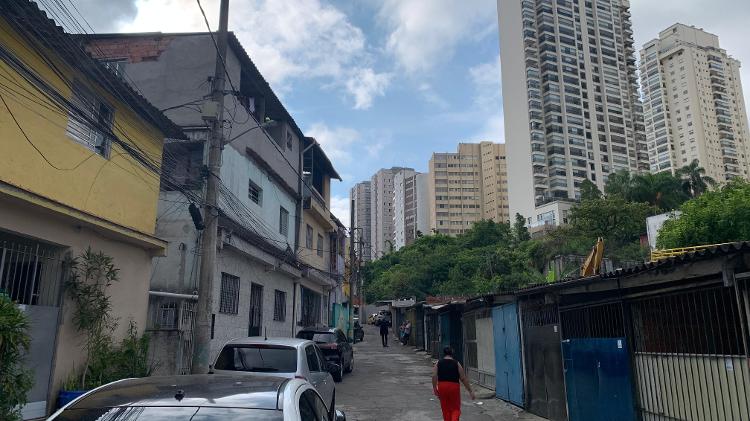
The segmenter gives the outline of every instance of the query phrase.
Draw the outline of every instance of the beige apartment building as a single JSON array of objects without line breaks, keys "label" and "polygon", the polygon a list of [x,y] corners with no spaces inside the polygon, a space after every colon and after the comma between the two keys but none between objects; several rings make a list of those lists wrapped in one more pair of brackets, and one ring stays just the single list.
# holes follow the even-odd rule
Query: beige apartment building
[{"label": "beige apartment building", "polygon": [[370,250],[371,258],[375,259],[379,258],[395,249],[394,204],[394,177],[399,173],[404,172],[410,175],[414,175],[414,170],[410,168],[396,167],[385,169],[381,169],[372,176],[370,182],[370,199],[371,203],[370,210],[371,228],[370,232],[371,238]]},{"label": "beige apartment building", "polygon": [[460,234],[471,228],[473,223],[482,219],[491,219],[502,223],[509,219],[507,199],[507,171],[505,161],[504,145],[487,142],[479,143],[459,143],[457,153],[434,153],[429,163],[430,213],[430,228],[437,232],[450,235]]},{"label": "beige apartment building", "polygon": [[736,177],[748,178],[750,146],[747,115],[743,96],[739,70],[740,63],[719,46],[718,37],[698,28],[677,23],[660,32],[659,37],[646,43],[641,51],[641,81],[644,98],[644,111],[651,172],[669,171],[673,172],[697,159],[708,175],[720,182]]}]

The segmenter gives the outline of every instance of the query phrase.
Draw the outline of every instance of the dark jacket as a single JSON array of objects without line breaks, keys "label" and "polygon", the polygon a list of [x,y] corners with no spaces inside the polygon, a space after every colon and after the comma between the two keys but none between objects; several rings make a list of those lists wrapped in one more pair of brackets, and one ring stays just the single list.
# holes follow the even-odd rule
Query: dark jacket
[{"label": "dark jacket", "polygon": [[387,335],[388,333],[388,329],[390,325],[390,322],[384,320],[380,322],[379,326],[381,335]]}]

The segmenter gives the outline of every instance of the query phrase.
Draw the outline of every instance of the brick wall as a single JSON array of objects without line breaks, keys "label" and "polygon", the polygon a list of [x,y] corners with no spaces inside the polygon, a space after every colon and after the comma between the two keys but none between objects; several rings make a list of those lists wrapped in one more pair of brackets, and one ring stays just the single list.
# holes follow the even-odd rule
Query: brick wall
[{"label": "brick wall", "polygon": [[127,58],[129,63],[134,63],[155,60],[165,51],[174,37],[158,35],[147,37],[127,37],[115,39],[107,39],[107,38],[92,40],[87,44],[87,51],[96,58],[101,59],[118,59]]}]

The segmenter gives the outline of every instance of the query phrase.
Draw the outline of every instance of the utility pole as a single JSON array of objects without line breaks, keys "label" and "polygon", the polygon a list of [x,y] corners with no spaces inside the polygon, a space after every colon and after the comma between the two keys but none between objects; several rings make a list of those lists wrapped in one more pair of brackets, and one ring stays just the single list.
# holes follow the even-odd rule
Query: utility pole
[{"label": "utility pole", "polygon": [[348,334],[349,338],[354,338],[353,318],[354,308],[353,293],[356,277],[354,268],[356,259],[355,250],[355,233],[356,231],[354,226],[355,220],[354,216],[355,208],[355,200],[351,198],[350,203],[350,263],[349,286],[349,305]]},{"label": "utility pole", "polygon": [[361,275],[361,268],[363,260],[363,240],[362,235],[360,232],[358,244],[357,265],[357,279],[359,283],[358,291],[360,307],[359,315],[360,319],[360,324],[366,322],[364,310],[365,310],[364,281],[363,277]]},{"label": "utility pole", "polygon": [[216,105],[216,118],[209,118],[211,132],[209,141],[208,168],[206,178],[205,203],[205,228],[202,235],[201,248],[201,263],[199,277],[198,298],[194,331],[194,343],[191,370],[192,374],[203,374],[208,373],[211,331],[213,283],[217,246],[218,216],[217,197],[223,145],[223,127],[225,79],[226,70],[224,66],[227,48],[229,0],[221,0],[219,26],[216,42],[217,48],[215,70],[212,86],[211,101]]}]

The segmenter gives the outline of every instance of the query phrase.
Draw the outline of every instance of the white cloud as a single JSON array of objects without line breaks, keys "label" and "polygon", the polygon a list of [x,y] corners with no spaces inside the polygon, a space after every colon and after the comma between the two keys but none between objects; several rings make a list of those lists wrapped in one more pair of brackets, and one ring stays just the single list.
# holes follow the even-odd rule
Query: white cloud
[{"label": "white cloud", "polygon": [[421,82],[417,88],[427,103],[434,105],[441,109],[446,109],[449,105],[447,101],[440,96],[430,84],[426,82]]},{"label": "white cloud", "polygon": [[499,56],[496,59],[489,62],[480,64],[469,69],[469,76],[472,82],[474,89],[474,96],[473,100],[478,121],[482,122],[478,131],[473,136],[473,140],[480,141],[504,142],[504,120],[502,110],[501,83],[500,61]]},{"label": "white cloud", "polygon": [[[235,33],[263,75],[275,89],[285,90],[291,89],[290,82],[296,80],[325,79],[324,85],[340,89],[353,97],[354,109],[365,109],[370,107],[374,98],[383,95],[390,82],[390,75],[377,72],[373,67],[373,56],[368,50],[366,38],[361,29],[351,23],[346,15],[332,5],[316,0],[245,0],[231,3],[229,29]],[[122,24],[119,29],[123,31],[157,31],[168,32],[191,31],[206,31],[205,24],[194,0],[136,0],[138,11],[132,21]],[[212,28],[216,30],[218,17],[218,0],[203,0],[202,4]]]},{"label": "white cloud", "polygon": [[458,42],[468,39],[475,40],[479,37],[487,36],[495,31],[487,31],[488,25],[496,25],[497,18],[495,2],[487,0],[465,0],[461,1],[449,0],[384,0],[378,16],[390,31],[386,46],[387,50],[394,55],[401,67],[412,73],[429,69],[442,59],[449,59]]},{"label": "white cloud", "polygon": [[389,84],[391,79],[391,75],[386,73],[375,73],[371,68],[361,68],[352,73],[346,83],[346,88],[354,97],[355,102],[354,109],[367,109],[371,107],[374,97],[385,95],[385,90]]},{"label": "white cloud", "polygon": [[352,159],[352,147],[361,140],[360,133],[353,129],[344,127],[331,128],[323,122],[314,123],[314,124],[306,130],[307,135],[316,139],[328,157],[334,162],[338,164],[348,164]]},{"label": "white cloud", "polygon": [[331,198],[331,204],[330,209],[333,214],[348,228],[350,224],[350,202],[348,197],[333,195]]}]

